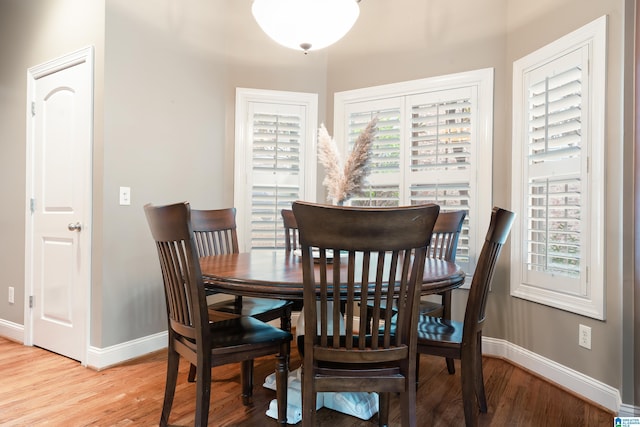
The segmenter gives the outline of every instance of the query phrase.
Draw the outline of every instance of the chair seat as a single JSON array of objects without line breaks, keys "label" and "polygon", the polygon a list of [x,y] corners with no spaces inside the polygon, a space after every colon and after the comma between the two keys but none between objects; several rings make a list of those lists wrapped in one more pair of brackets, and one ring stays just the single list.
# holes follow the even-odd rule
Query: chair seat
[{"label": "chair seat", "polygon": [[270,325],[252,317],[237,317],[239,318],[229,319],[211,323],[210,325],[212,333],[212,348],[215,353],[219,353],[222,348],[226,349],[232,352],[237,352],[239,346],[252,346],[262,344],[272,344],[278,341],[288,341],[292,340],[292,334],[281,329]]},{"label": "chair seat", "polygon": [[254,317],[262,321],[270,321],[282,317],[282,314],[287,310],[291,311],[293,307],[293,301],[278,300],[262,298],[257,298],[243,297],[241,306],[237,305],[235,300],[228,300],[218,302],[208,305],[208,308],[211,320],[216,321],[230,318],[243,316]]},{"label": "chair seat", "polygon": [[421,300],[419,306],[419,313],[422,315],[438,317],[443,317],[444,308],[443,304],[438,302]]},{"label": "chair seat", "polygon": [[[422,315],[426,316],[443,317],[444,313],[444,304],[433,301],[421,300],[419,304],[419,308],[418,312]],[[383,304],[381,304],[380,316],[383,317],[386,313],[386,306]],[[396,309],[393,309],[392,319],[396,319],[395,318]],[[372,306],[369,304],[369,310],[372,310]]]},{"label": "chair seat", "polygon": [[463,323],[458,321],[444,319],[427,315],[420,315],[418,323],[418,343],[440,345],[453,344],[458,345],[462,342],[463,328]]}]

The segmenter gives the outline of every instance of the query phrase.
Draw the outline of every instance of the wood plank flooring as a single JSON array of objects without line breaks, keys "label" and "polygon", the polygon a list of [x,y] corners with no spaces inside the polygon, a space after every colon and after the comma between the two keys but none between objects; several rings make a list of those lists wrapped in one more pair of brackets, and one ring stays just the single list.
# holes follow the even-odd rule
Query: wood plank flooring
[{"label": "wood plank flooring", "polygon": [[[38,348],[24,346],[0,337],[0,426],[158,426],[162,404],[165,377],[166,353],[162,351],[98,372],[82,367],[76,362]],[[479,426],[613,426],[613,414],[583,400],[503,360],[485,357],[484,369],[489,411],[479,417]],[[274,370],[274,361],[271,356],[256,360],[255,368],[256,380],[253,405],[247,408],[241,404],[239,366],[231,365],[214,369],[209,426],[261,426],[275,425],[275,421],[265,415],[269,402],[275,398],[275,392],[262,387],[262,379]],[[422,356],[420,369],[421,379],[418,395],[418,419],[421,426],[463,426],[464,420],[460,390],[459,363],[455,375],[448,375],[443,359]],[[193,426],[195,385],[186,381],[188,365],[181,362],[179,383],[170,422],[175,426]],[[336,427],[377,426],[377,416],[365,421],[323,408],[318,412],[318,425]],[[391,426],[400,426],[399,407],[392,402]],[[292,351],[292,369],[300,366],[296,347]]]}]

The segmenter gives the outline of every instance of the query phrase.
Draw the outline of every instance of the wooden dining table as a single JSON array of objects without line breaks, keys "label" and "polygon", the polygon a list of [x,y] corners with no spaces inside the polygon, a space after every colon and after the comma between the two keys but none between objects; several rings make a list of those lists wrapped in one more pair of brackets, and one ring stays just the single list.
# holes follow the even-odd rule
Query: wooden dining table
[{"label": "wooden dining table", "polygon": [[[200,258],[200,264],[204,282],[206,288],[228,294],[243,296],[292,300],[303,300],[303,289],[302,258],[291,251],[254,250],[250,252],[210,256]],[[422,295],[438,293],[460,287],[465,282],[465,274],[457,264],[440,259],[426,258],[422,287]],[[340,264],[346,269],[346,263]]]}]

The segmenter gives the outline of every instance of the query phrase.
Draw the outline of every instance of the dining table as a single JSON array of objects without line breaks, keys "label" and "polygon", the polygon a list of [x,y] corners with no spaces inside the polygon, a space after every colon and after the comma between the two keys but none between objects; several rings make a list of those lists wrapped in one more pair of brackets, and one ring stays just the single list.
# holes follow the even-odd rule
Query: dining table
[{"label": "dining table", "polygon": [[[302,257],[293,251],[273,250],[251,250],[253,251],[221,255],[208,256],[200,258],[200,265],[205,287],[210,290],[227,294],[242,296],[291,300],[303,300],[303,288]],[[442,259],[432,258],[426,258],[421,291],[422,295],[435,294],[460,287],[465,282],[465,274],[457,264]],[[346,263],[341,263],[341,268],[346,268]]]}]

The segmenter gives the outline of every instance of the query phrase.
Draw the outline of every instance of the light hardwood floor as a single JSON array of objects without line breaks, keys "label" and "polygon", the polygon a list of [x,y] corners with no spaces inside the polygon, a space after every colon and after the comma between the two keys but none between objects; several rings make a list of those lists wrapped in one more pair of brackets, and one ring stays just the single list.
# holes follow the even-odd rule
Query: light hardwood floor
[{"label": "light hardwood floor", "polygon": [[[55,354],[0,338],[0,426],[158,426],[162,403],[165,375],[166,353],[162,351],[98,372],[82,367],[76,362]],[[613,426],[613,415],[503,360],[485,357],[484,369],[489,411],[479,417],[481,426]],[[275,421],[265,415],[269,402],[275,398],[275,392],[262,387],[261,380],[273,370],[274,362],[272,356],[256,360],[255,372],[256,380],[253,405],[247,408],[241,404],[238,366],[231,365],[214,369],[209,426],[261,426],[275,425]],[[463,426],[464,420],[460,390],[459,367],[456,375],[447,375],[444,359],[421,356],[418,418],[421,426]],[[195,385],[186,381],[188,365],[181,362],[179,382],[170,422],[176,426],[189,426],[193,424]],[[377,415],[367,422],[323,408],[318,413],[318,425],[335,427],[377,426]],[[398,408],[392,401],[391,426],[400,426]],[[292,351],[292,368],[300,366],[296,347]]]}]

